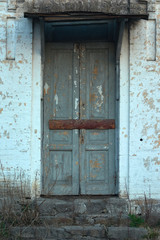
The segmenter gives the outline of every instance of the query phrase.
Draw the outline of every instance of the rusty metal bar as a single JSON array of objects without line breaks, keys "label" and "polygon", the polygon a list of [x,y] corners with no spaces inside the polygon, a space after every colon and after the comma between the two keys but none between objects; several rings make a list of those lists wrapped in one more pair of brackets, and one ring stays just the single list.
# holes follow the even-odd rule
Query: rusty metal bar
[{"label": "rusty metal bar", "polygon": [[97,129],[102,130],[111,129],[115,129],[115,121],[114,119],[98,120],[92,120],[94,119],[88,120],[75,120],[71,119],[73,120],[49,120],[49,129],[52,130],[65,130],[82,129]]}]

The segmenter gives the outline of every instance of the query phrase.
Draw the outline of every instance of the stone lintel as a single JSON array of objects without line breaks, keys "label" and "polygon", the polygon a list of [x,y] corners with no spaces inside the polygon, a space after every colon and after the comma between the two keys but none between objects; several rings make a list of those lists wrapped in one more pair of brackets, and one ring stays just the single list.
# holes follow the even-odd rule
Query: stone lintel
[{"label": "stone lintel", "polygon": [[21,5],[23,1],[24,11],[24,12],[33,13],[49,13],[76,12],[98,12],[108,14],[120,15],[137,14],[135,15],[147,14],[147,2],[140,2],[137,0],[132,0],[129,4],[129,0],[118,0],[120,1],[112,0],[89,0],[91,1],[85,0],[78,1],[72,0],[34,0],[36,1],[31,0],[17,0],[17,8],[18,6],[18,1]]}]

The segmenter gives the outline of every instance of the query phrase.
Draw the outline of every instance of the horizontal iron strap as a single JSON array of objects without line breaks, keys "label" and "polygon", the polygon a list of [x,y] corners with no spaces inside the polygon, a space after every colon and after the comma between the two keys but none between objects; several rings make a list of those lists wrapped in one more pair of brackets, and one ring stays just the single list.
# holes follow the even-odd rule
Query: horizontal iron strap
[{"label": "horizontal iron strap", "polygon": [[94,119],[88,120],[75,120],[71,119],[73,120],[49,120],[49,129],[52,130],[65,130],[82,129],[97,129],[102,130],[111,129],[115,129],[115,121],[114,119],[98,120],[92,120]]}]

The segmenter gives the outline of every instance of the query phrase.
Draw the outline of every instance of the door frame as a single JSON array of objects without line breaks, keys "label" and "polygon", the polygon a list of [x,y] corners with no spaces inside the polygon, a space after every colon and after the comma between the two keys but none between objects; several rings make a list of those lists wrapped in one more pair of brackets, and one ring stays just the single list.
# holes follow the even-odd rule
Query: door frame
[{"label": "door frame", "polygon": [[[31,184],[31,197],[41,196],[43,175],[42,164],[43,158],[42,153],[43,131],[43,73],[45,60],[45,56],[44,21],[42,20],[34,20],[33,25],[33,59],[32,63],[33,65],[32,98],[32,113],[31,120],[32,124],[31,143]],[[117,117],[116,136],[117,142],[116,153],[117,165],[116,169],[117,173],[117,192],[116,190],[117,195],[122,196],[125,194],[126,186],[130,185],[129,184],[129,162],[128,153],[129,149],[128,138],[124,140],[124,137],[121,133],[125,123],[126,127],[126,132],[130,131],[129,130],[128,118],[129,114],[129,73],[128,69],[129,63],[129,43],[128,24],[126,24],[125,33],[121,32],[121,37],[119,37],[119,41],[123,45],[119,44],[119,61],[116,62],[116,75],[117,91],[121,97],[120,102],[117,98],[117,110],[119,113]],[[125,148],[126,150],[122,157],[121,156],[122,148]],[[121,50],[126,48],[127,44],[127,48],[120,57]],[[126,112],[124,117],[122,113],[126,108]],[[121,86],[124,82],[126,87]],[[120,83],[120,79],[122,79],[122,83]]]}]

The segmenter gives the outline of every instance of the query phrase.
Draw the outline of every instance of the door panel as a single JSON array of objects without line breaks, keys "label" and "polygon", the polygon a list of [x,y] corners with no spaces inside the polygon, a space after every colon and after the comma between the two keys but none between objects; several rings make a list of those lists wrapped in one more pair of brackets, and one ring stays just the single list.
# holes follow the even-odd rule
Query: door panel
[{"label": "door panel", "polygon": [[105,49],[96,49],[98,50],[87,49],[87,57],[86,61],[87,67],[87,81],[88,79],[87,86],[86,86],[88,91],[87,96],[89,96],[89,100],[87,97],[87,108],[88,114],[87,114],[89,118],[97,118],[95,119],[101,118],[99,119],[107,118],[108,112],[108,107],[109,109],[107,98],[104,97],[107,96],[108,92],[108,81],[105,80],[108,80],[108,51]]},{"label": "door panel", "polygon": [[[83,84],[83,88],[81,88],[81,93],[80,97],[82,102],[81,106],[83,114],[81,117],[85,119],[115,119],[115,103],[114,58],[114,50],[112,44],[104,43],[91,44],[87,44],[81,47],[86,50],[84,50],[82,56],[81,54],[82,61],[85,67],[81,68],[80,76],[80,80]],[[81,157],[81,177],[80,181],[81,185],[81,194],[92,194],[94,195],[99,194],[115,194],[115,184],[114,180],[115,176],[114,142],[115,130],[81,130],[81,136],[84,140],[80,147]],[[86,75],[87,82],[84,80]]]},{"label": "door panel", "polygon": [[79,145],[78,143],[79,139],[77,130],[61,130],[49,131],[48,122],[51,119],[73,119],[77,117],[79,113],[79,110],[75,104],[76,100],[78,97],[78,88],[79,84],[76,82],[79,78],[76,77],[76,72],[73,71],[73,65],[76,69],[76,60],[78,59],[74,53],[73,48],[73,44],[47,44],[46,49],[46,63],[45,72],[44,95],[44,150],[43,173],[44,177],[43,184],[43,194],[52,195],[75,195],[79,193],[79,174],[78,151]]},{"label": "door panel", "polygon": [[91,130],[84,129],[80,130],[49,130],[48,121],[51,119],[57,120],[78,119],[97,119],[101,120],[108,119],[115,119],[115,100],[114,45],[110,43],[99,43],[73,44],[72,43],[64,44],[50,43],[46,45],[46,62],[45,71],[44,94],[44,139],[43,150],[44,154],[43,167],[43,194],[54,195],[68,195],[89,194],[96,195],[115,194],[115,184],[114,180],[115,176],[114,135],[114,130],[99,130],[95,129]]},{"label": "door panel", "polygon": [[68,50],[64,49],[62,49],[57,50],[52,50],[53,62],[52,60],[53,66],[52,65],[53,71],[53,84],[51,84],[51,89],[53,94],[51,96],[51,102],[53,105],[53,110],[52,115],[51,117],[55,119],[65,119],[72,118],[73,114],[71,113],[73,112],[72,95],[73,88],[72,81],[72,76],[73,56],[73,51],[72,49]]}]

